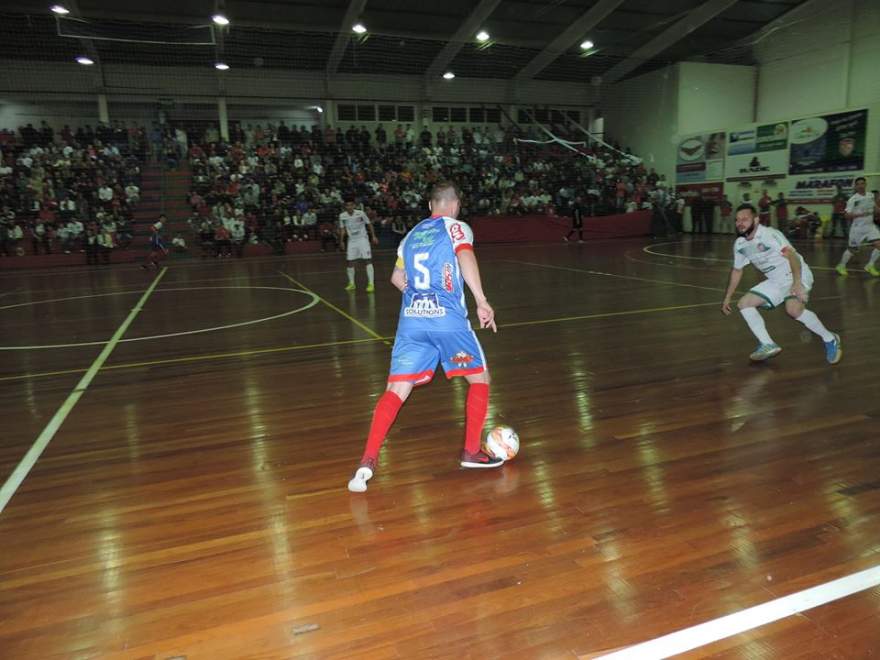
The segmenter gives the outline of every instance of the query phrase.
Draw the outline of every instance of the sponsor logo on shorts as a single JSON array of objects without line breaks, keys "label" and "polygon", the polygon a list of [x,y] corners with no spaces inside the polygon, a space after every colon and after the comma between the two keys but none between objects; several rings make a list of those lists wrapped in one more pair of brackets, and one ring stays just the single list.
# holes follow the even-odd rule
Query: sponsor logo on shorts
[{"label": "sponsor logo on shorts", "polygon": [[452,357],[450,361],[462,368],[466,367],[475,361],[476,358],[464,351],[459,351]]},{"label": "sponsor logo on shorts", "polygon": [[446,309],[440,305],[437,294],[431,293],[418,293],[414,294],[409,306],[404,309],[404,316],[412,318],[433,318],[444,317],[446,314]]},{"label": "sponsor logo on shorts", "polygon": [[445,263],[443,267],[443,285],[445,290],[450,293],[454,292],[453,271],[453,266],[449,263]]}]

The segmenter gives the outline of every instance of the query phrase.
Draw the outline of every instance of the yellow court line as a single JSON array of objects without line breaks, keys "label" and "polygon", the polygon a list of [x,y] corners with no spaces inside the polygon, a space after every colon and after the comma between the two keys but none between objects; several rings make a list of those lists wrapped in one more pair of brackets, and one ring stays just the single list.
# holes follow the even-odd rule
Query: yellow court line
[{"label": "yellow court line", "polygon": [[391,344],[388,340],[372,329],[360,321],[325,299],[316,292],[289,275],[283,271],[279,271],[279,273],[300,288],[314,295],[324,304],[369,334],[375,339],[382,340],[386,345],[390,346]]}]

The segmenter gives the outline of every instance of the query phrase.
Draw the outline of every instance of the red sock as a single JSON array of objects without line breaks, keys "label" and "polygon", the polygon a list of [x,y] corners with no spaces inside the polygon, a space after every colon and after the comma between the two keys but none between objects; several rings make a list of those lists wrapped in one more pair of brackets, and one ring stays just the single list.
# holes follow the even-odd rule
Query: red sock
[{"label": "red sock", "polygon": [[362,460],[371,459],[376,460],[383,442],[403,403],[399,396],[391,391],[386,391],[380,398],[375,409]]},{"label": "red sock", "polygon": [[489,399],[489,384],[483,383],[474,383],[469,385],[466,404],[466,424],[465,451],[472,454],[480,450],[482,430],[486,419]]}]

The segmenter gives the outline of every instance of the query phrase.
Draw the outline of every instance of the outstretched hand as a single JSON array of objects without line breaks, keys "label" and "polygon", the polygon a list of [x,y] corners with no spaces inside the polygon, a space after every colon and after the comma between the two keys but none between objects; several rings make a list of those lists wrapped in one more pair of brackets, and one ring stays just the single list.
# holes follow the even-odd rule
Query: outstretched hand
[{"label": "outstretched hand", "polygon": [[486,300],[477,304],[477,315],[480,322],[480,328],[491,328],[493,332],[497,332],[497,327],[494,318],[495,314],[493,309]]}]

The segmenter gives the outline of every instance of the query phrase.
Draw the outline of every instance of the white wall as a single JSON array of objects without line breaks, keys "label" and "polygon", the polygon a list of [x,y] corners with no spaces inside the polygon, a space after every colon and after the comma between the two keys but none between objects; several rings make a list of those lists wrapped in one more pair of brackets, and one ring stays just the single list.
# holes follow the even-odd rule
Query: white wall
[{"label": "white wall", "polygon": [[691,62],[683,62],[678,65],[678,131],[681,135],[704,132],[751,122],[754,118],[756,69],[752,66],[714,64]]},{"label": "white wall", "polygon": [[606,136],[619,141],[622,146],[628,147],[645,160],[646,167],[656,169],[658,173],[665,174],[668,181],[674,181],[675,159],[678,131],[678,67],[673,66],[618,83],[603,91],[603,97],[599,105],[604,117],[604,131]]},{"label": "white wall", "polygon": [[816,3],[816,9],[803,20],[785,26],[767,36],[754,46],[754,53],[759,65],[757,120],[764,121],[787,117],[808,115],[880,102],[880,78],[877,73],[880,62],[880,4],[875,0],[829,0],[824,3]]}]

